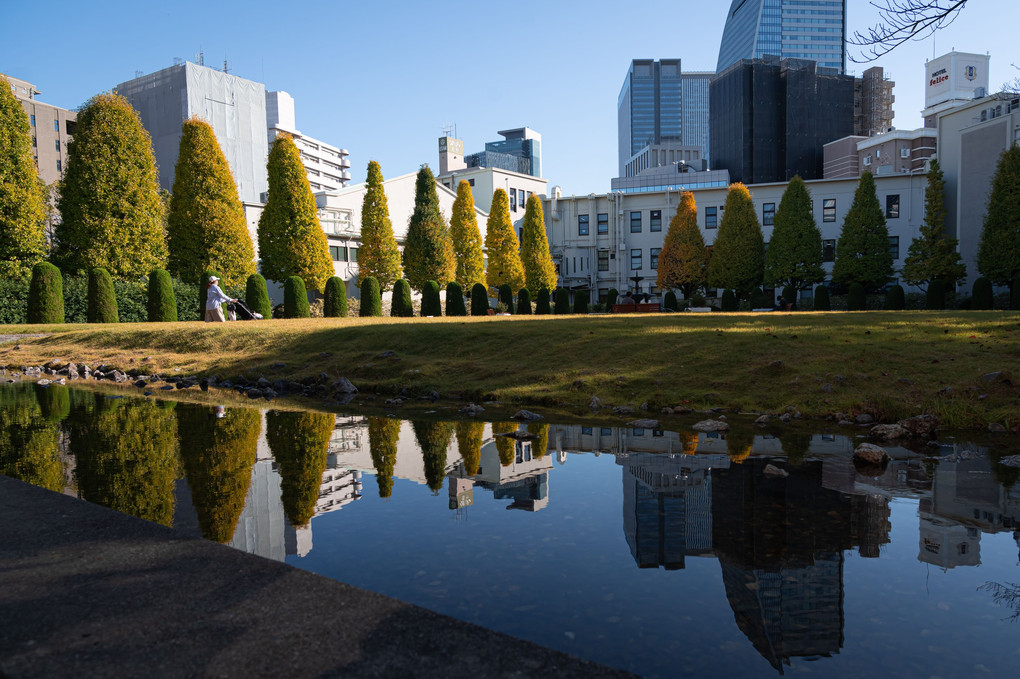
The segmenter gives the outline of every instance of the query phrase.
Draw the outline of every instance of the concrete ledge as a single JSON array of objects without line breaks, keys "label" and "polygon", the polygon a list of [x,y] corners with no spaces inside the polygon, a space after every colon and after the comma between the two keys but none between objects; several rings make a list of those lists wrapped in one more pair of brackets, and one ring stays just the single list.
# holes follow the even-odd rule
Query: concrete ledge
[{"label": "concrete ledge", "polygon": [[621,677],[633,676],[288,566],[203,540],[187,538],[170,529],[0,476],[0,677],[7,679],[63,676],[88,677],[456,677]]}]

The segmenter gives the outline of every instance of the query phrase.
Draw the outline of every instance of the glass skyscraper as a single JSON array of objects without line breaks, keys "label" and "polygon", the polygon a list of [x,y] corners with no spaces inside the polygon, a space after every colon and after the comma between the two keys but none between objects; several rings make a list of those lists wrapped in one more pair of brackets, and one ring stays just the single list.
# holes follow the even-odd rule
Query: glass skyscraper
[{"label": "glass skyscraper", "polygon": [[810,59],[822,66],[836,69],[843,74],[845,67],[846,0],[732,0],[723,33],[716,72],[720,73],[734,63],[743,59],[755,59],[770,55],[786,58]]}]

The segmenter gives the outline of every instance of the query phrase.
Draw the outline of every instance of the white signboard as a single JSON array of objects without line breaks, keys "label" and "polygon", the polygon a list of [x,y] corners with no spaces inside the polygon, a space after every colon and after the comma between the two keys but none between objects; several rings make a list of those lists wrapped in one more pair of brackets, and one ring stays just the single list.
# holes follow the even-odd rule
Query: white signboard
[{"label": "white signboard", "polygon": [[974,98],[976,91],[982,87],[987,94],[989,56],[985,55],[953,52],[925,63],[925,109],[950,100],[964,100]]}]

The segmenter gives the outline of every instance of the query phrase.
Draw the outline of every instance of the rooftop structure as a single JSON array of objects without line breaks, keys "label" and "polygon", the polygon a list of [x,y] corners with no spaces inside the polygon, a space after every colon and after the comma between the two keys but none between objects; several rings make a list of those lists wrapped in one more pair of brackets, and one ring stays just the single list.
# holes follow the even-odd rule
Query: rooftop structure
[{"label": "rooftop structure", "polygon": [[286,92],[282,91],[266,92],[266,109],[269,145],[280,135],[286,135],[292,138],[299,151],[312,191],[337,190],[347,185],[351,179],[349,155],[348,151],[311,137],[300,132],[296,129],[294,99]]}]

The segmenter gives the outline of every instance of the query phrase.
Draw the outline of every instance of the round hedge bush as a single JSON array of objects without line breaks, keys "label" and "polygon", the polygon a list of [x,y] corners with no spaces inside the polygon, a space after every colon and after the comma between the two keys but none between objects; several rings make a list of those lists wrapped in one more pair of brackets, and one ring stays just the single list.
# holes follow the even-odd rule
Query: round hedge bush
[{"label": "round hedge bush", "polygon": [[571,314],[569,292],[566,288],[557,288],[554,294],[555,296],[555,301],[554,314]]},{"label": "round hedge bush", "polygon": [[406,279],[397,279],[394,284],[393,290],[391,294],[391,317],[413,317],[413,306],[410,286]]},{"label": "round hedge bush", "polygon": [[422,317],[437,317],[442,316],[442,308],[440,296],[439,283],[433,280],[428,280],[422,288],[422,299],[420,313]]},{"label": "round hedge bush", "polygon": [[512,290],[508,284],[503,284],[498,287],[498,301],[506,306],[507,311],[512,313],[514,307],[514,303]]},{"label": "round hedge bush", "polygon": [[176,322],[178,318],[177,304],[173,286],[173,282],[169,272],[163,269],[155,269],[149,274],[147,294],[147,321],[152,322]]},{"label": "round hedge bush", "polygon": [[536,297],[535,310],[535,315],[549,315],[551,312],[550,297],[550,292],[548,288],[541,288],[538,292]]},{"label": "round hedge bush", "polygon": [[738,305],[735,293],[730,289],[724,289],[721,301],[721,310],[725,312],[733,312],[738,310]]},{"label": "round hedge bush", "polygon": [[362,317],[382,317],[382,312],[380,288],[378,281],[375,277],[369,276],[362,281],[361,288],[361,295],[359,315]]},{"label": "round hedge bush", "polygon": [[310,318],[310,311],[305,284],[303,279],[299,276],[290,276],[285,280],[284,295],[284,318]]},{"label": "round hedge bush", "polygon": [[816,311],[831,311],[831,305],[829,291],[827,287],[823,285],[819,285],[814,289],[813,308]]},{"label": "round hedge bush", "polygon": [[675,292],[670,290],[665,293],[663,304],[664,308],[671,311],[676,311],[678,308],[677,298]]},{"label": "round hedge bush", "polygon": [[905,298],[904,289],[899,285],[893,285],[886,291],[885,306],[885,310],[901,310],[905,309]]},{"label": "round hedge bush", "polygon": [[926,310],[941,310],[945,309],[945,286],[944,281],[940,278],[936,278],[930,282],[926,293],[925,306]]},{"label": "round hedge bush", "polygon": [[40,262],[33,267],[29,290],[27,315],[28,323],[33,324],[64,323],[63,283],[60,270],[55,266],[47,262]]},{"label": "round hedge bush", "polygon": [[750,309],[764,308],[766,304],[764,292],[760,288],[756,287],[751,290],[749,299]]},{"label": "round hedge bush", "polygon": [[529,292],[525,287],[518,292],[516,314],[521,315],[532,315],[532,307]]},{"label": "round hedge bush", "polygon": [[797,294],[797,290],[791,285],[787,285],[783,287],[781,295],[786,303],[791,305],[790,310],[796,310]]},{"label": "round hedge bush", "polygon": [[588,291],[580,290],[574,294],[574,301],[573,314],[588,314]]},{"label": "round hedge bush", "polygon": [[994,308],[994,297],[993,288],[990,280],[985,277],[980,277],[975,280],[972,289],[972,308],[976,310],[990,310]]},{"label": "round hedge bush", "polygon": [[464,300],[463,287],[455,281],[450,281],[446,287],[446,316],[466,316],[467,312]]},{"label": "round hedge bush", "polygon": [[614,288],[610,288],[607,294],[606,303],[607,309],[611,312],[612,306],[616,304],[619,296],[618,290]]},{"label": "round hedge bush", "polygon": [[847,302],[848,311],[861,311],[866,310],[867,306],[866,299],[866,293],[863,285],[857,282],[850,284],[848,291]]},{"label": "round hedge bush", "polygon": [[333,276],[328,279],[325,286],[323,305],[323,317],[342,318],[348,316],[348,307],[345,281],[339,277]]},{"label": "round hedge bush", "polygon": [[88,297],[87,318],[89,323],[118,323],[117,302],[112,277],[105,268],[98,267],[90,270],[88,277]]},{"label": "round hedge bush", "polygon": [[262,275],[256,273],[250,275],[246,280],[245,301],[246,304],[252,312],[260,314],[264,319],[268,319],[272,317],[272,306],[268,294],[266,280]]},{"label": "round hedge bush", "polygon": [[481,283],[477,283],[472,286],[471,293],[471,316],[484,316],[488,314],[489,309],[488,292],[486,286]]}]

